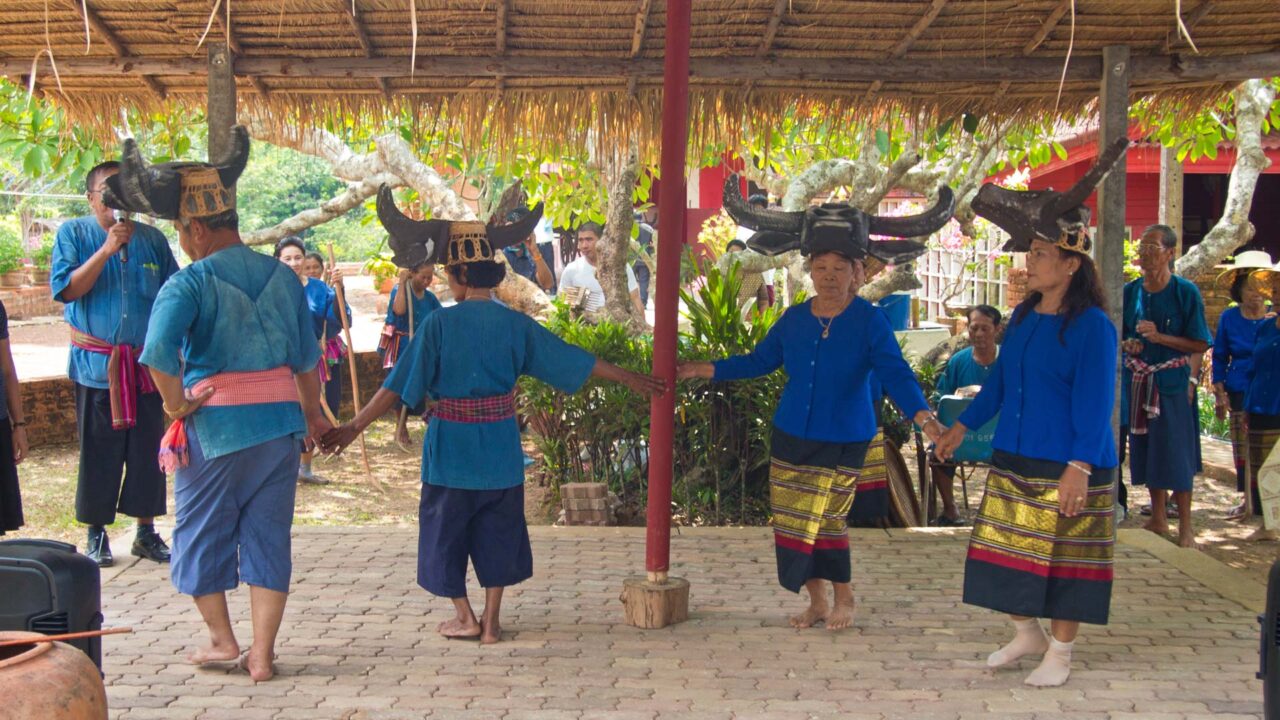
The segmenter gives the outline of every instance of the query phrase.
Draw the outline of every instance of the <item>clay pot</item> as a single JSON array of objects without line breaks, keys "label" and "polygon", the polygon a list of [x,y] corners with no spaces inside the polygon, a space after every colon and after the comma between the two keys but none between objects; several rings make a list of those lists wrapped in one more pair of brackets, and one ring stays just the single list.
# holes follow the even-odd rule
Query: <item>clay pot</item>
[{"label": "clay pot", "polygon": [[[68,644],[56,642],[52,643],[37,643],[0,648],[0,698],[4,698],[3,705],[4,717],[23,718],[57,718],[61,720],[106,720],[108,716],[104,686],[97,667],[83,652]],[[39,633],[23,632],[0,632],[0,641],[42,637]]]}]

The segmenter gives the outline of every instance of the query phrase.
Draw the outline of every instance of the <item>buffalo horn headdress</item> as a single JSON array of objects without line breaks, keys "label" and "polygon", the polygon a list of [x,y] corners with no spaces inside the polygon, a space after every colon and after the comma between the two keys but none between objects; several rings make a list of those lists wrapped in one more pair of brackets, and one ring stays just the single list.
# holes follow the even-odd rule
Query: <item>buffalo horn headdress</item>
[{"label": "buffalo horn headdress", "polygon": [[840,252],[854,259],[863,259],[869,255],[887,263],[900,263],[912,260],[926,251],[926,245],[907,239],[893,240],[872,239],[871,235],[911,238],[926,236],[941,228],[953,215],[955,200],[950,188],[940,185],[936,204],[922,214],[900,217],[884,217],[868,214],[845,203],[828,203],[801,211],[790,212],[750,207],[742,196],[737,174],[726,179],[723,201],[725,209],[735,222],[756,232],[747,242],[748,247],[761,254],[774,255],[796,249],[806,256],[832,251]]},{"label": "buffalo horn headdress", "polygon": [[506,225],[495,225],[495,218],[487,224],[473,221],[415,220],[404,215],[395,204],[390,187],[384,184],[379,189],[376,202],[379,220],[389,235],[389,244],[393,253],[392,261],[399,267],[412,268],[424,263],[444,263],[449,265],[494,259],[494,252],[525,240],[541,219],[544,207],[541,202],[520,220]]},{"label": "buffalo horn headdress", "polygon": [[120,171],[107,179],[102,198],[104,204],[112,208],[168,220],[210,217],[235,209],[235,196],[232,189],[247,164],[250,150],[250,138],[244,126],[234,126],[231,131],[231,146],[226,157],[215,163],[191,162],[173,162],[151,165],[144,160],[134,139],[129,137],[123,141]]},{"label": "buffalo horn headdress", "polygon": [[1055,244],[1065,249],[1086,254],[1091,252],[1093,244],[1087,233],[1091,214],[1084,203],[1112,167],[1124,154],[1130,144],[1128,138],[1120,138],[1105,149],[1085,175],[1066,192],[1060,193],[1051,189],[1030,191],[1011,190],[991,183],[984,184],[970,204],[974,212],[1010,233],[1010,239],[1003,247],[1004,252],[1024,252],[1029,250],[1031,241],[1037,239]]}]

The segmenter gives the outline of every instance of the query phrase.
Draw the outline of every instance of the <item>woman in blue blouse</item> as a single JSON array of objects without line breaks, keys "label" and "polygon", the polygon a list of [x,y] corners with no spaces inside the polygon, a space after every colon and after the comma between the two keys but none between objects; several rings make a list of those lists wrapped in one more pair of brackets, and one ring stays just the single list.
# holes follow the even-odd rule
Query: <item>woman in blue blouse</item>
[{"label": "woman in blue blouse", "polygon": [[[341,403],[342,375],[330,362],[341,343],[339,336],[342,331],[342,326],[338,311],[336,291],[321,280],[308,276],[306,270],[306,249],[301,239],[295,236],[283,238],[276,246],[273,256],[291,268],[303,285],[304,295],[311,313],[315,332],[322,354],[318,367],[323,389],[323,399],[330,412],[336,417]],[[312,453],[302,453],[299,471],[299,481],[311,484],[327,484],[329,480],[312,472]],[[342,282],[342,272],[334,266],[331,271],[331,281],[335,286]],[[349,319],[351,310],[347,306],[346,311]]]},{"label": "woman in blue blouse", "polygon": [[[1229,416],[1232,447],[1237,476],[1237,491],[1245,492],[1245,455],[1246,449],[1244,398],[1253,361],[1252,355],[1259,328],[1268,321],[1266,297],[1269,291],[1265,274],[1255,273],[1259,268],[1271,268],[1270,256],[1260,251],[1249,251],[1237,254],[1231,274],[1230,297],[1237,304],[1225,310],[1220,316],[1212,353],[1212,374],[1216,413],[1219,419]],[[1246,504],[1242,503],[1227,514],[1230,519],[1244,516]],[[1252,488],[1254,513],[1260,512],[1260,503],[1256,487]]]},{"label": "woman in blue blouse", "polygon": [[[662,393],[665,384],[660,379],[619,368],[563,341],[531,318],[492,301],[492,291],[505,276],[505,266],[492,260],[503,245],[486,239],[506,229],[454,221],[441,231],[448,238],[446,268],[456,305],[433,312],[417,328],[415,336],[380,389],[353,421],[327,434],[322,443],[327,451],[340,451],[375,419],[402,403],[415,406],[429,398],[436,401],[423,445],[418,582],[427,592],[452,599],[457,617],[440,624],[438,632],[448,638],[479,638],[483,644],[501,640],[500,607],[504,589],[532,576],[532,557],[524,512],[524,465],[515,410],[514,389],[520,375],[531,375],[565,392],[577,392],[591,375],[620,383],[642,395]],[[467,596],[466,573],[469,559],[487,598],[482,618],[477,619]],[[509,242],[518,242],[528,234],[511,234]]]},{"label": "woman in blue blouse", "polygon": [[[945,460],[962,441],[967,428],[980,426],[999,413],[987,486],[973,529],[966,564],[964,602],[1011,614],[1016,630],[1014,640],[988,658],[990,668],[1008,666],[1027,654],[1045,654],[1040,666],[1025,679],[1030,686],[1063,685],[1070,673],[1070,652],[1080,622],[1106,624],[1111,591],[1114,536],[1113,494],[1117,456],[1111,420],[1115,399],[1117,333],[1105,310],[1106,301],[1089,250],[1085,221],[1073,232],[1063,231],[1057,243],[1033,238],[1026,257],[1029,297],[1014,310],[996,366],[976,398],[938,444],[938,456]],[[1037,618],[1050,617],[1052,636],[1047,638]]]},{"label": "woman in blue blouse", "polygon": [[[790,591],[808,590],[809,608],[789,620],[794,627],[811,627],[821,622],[831,631],[851,626],[855,607],[846,519],[859,488],[858,478],[869,444],[877,432],[869,381],[872,371],[904,414],[914,419],[934,439],[944,428],[933,418],[910,366],[905,362],[885,314],[854,293],[855,278],[862,270],[862,256],[847,241],[829,246],[815,245],[807,262],[817,297],[788,309],[751,353],[711,362],[681,362],[676,377],[738,380],[759,377],[784,367],[788,378],[773,420],[771,443],[770,496],[779,582]],[[828,605],[825,581],[833,585],[834,605]]]},{"label": "woman in blue blouse", "polygon": [[[1244,408],[1247,413],[1249,457],[1251,470],[1250,485],[1257,494],[1258,471],[1280,441],[1280,317],[1271,317],[1260,325],[1252,355],[1253,364],[1249,372],[1248,385],[1244,400]],[[1280,263],[1270,269],[1257,274],[1267,279],[1267,293],[1273,301],[1280,296]],[[1249,538],[1254,540],[1277,539],[1276,528],[1263,528]]]},{"label": "woman in blue blouse", "polygon": [[[429,287],[434,279],[435,263],[423,262],[409,268],[401,268],[399,281],[391,290],[382,333],[378,347],[384,369],[389,370],[394,367],[402,351],[412,339],[414,329],[422,323],[428,315],[441,308],[441,304]],[[426,407],[401,409],[398,419],[395,434],[396,442],[406,449],[410,442],[407,426],[408,411],[420,416]]]}]

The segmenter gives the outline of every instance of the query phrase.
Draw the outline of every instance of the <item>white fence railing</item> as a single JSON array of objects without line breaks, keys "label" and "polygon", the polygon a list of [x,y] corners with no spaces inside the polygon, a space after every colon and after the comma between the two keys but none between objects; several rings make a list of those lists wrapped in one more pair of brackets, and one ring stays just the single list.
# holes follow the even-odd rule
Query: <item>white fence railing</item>
[{"label": "white fence railing", "polygon": [[916,273],[923,286],[914,292],[927,321],[948,315],[944,304],[953,308],[985,304],[1001,307],[1007,306],[1007,269],[1011,264],[1009,256],[1000,254],[999,249],[1007,239],[1001,233],[991,238],[980,240],[961,250],[931,249],[917,260]]}]

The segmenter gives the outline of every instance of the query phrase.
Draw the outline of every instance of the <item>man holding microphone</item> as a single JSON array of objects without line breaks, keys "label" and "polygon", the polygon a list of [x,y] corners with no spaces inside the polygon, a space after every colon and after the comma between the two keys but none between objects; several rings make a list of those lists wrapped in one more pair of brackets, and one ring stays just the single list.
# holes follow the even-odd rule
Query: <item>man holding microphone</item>
[{"label": "man holding microphone", "polygon": [[131,554],[160,562],[169,562],[169,548],[154,530],[154,517],[166,514],[166,480],[157,460],[165,420],[161,400],[147,371],[138,364],[153,304],[161,285],[179,269],[164,235],[154,227],[120,218],[101,201],[107,178],[119,172],[119,163],[112,161],[96,165],[86,176],[86,191],[92,214],[63,223],[57,233],[52,256],[50,285],[54,299],[65,304],[64,317],[71,330],[68,375],[75,385],[77,429],[80,451],[76,504],[76,520],[89,526],[86,554],[104,568],[114,564],[105,528],[114,522],[117,512],[134,517],[138,523]]}]

